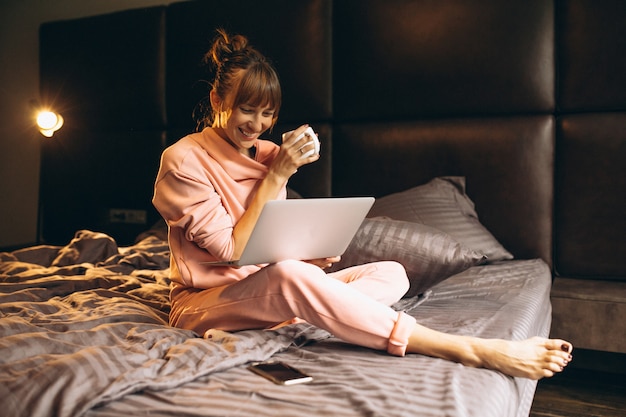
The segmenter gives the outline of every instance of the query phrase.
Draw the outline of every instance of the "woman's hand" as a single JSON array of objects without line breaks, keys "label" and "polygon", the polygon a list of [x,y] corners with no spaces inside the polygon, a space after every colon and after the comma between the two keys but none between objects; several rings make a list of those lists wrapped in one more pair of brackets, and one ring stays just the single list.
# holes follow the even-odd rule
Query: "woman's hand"
[{"label": "woman's hand", "polygon": [[322,269],[326,269],[329,268],[335,263],[339,262],[342,258],[340,256],[337,256],[333,257],[324,258],[316,259],[303,261],[314,265],[315,265]]},{"label": "woman's hand", "polygon": [[283,178],[287,179],[296,172],[299,167],[317,161],[320,157],[318,153],[314,152],[309,157],[303,157],[309,150],[315,150],[315,143],[311,140],[307,140],[307,137],[298,139],[305,131],[309,125],[303,125],[292,131],[286,132],[283,136],[283,142],[280,147],[280,151],[270,167],[270,172]]}]

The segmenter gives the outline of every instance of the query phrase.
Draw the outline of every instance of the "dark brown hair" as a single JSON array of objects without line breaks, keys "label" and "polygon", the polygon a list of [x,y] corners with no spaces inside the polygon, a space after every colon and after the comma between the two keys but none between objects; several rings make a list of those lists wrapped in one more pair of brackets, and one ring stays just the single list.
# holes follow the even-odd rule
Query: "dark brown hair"
[{"label": "dark brown hair", "polygon": [[241,35],[231,36],[222,29],[218,29],[211,48],[204,57],[204,62],[213,65],[215,69],[215,76],[211,87],[217,94],[223,104],[222,108],[211,108],[210,112],[205,111],[199,123],[199,128],[214,125],[220,125],[222,116],[229,117],[232,110],[243,104],[258,106],[269,105],[274,111],[272,127],[276,122],[282,99],[279,79],[273,66],[263,55],[250,45],[247,38]]}]

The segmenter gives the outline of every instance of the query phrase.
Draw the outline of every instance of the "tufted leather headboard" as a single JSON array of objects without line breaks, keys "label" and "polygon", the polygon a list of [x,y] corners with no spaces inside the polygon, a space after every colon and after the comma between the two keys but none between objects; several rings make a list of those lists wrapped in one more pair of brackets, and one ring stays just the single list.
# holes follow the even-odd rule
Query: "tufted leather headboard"
[{"label": "tufted leather headboard", "polygon": [[[277,66],[285,95],[280,121],[270,136],[277,141],[281,132],[307,121],[321,136],[323,159],[299,171],[290,185],[305,196],[354,195],[382,195],[414,186],[440,175],[464,175],[481,220],[517,258],[541,257],[553,266],[556,274],[593,279],[626,278],[626,167],[626,26],[626,2],[593,0],[504,2],[497,0],[466,1],[364,0],[233,0],[229,2],[194,1],[43,25],[41,29],[42,97],[63,111],[67,126],[44,145],[42,158],[41,233],[43,242],[65,243],[78,227],[104,230],[126,243],[159,217],[149,203],[161,149],[196,127],[191,117],[194,106],[209,91],[205,81],[212,77],[199,63],[217,27],[245,34]],[[124,209],[137,210],[125,218]],[[145,221],[133,223],[134,215]]]}]

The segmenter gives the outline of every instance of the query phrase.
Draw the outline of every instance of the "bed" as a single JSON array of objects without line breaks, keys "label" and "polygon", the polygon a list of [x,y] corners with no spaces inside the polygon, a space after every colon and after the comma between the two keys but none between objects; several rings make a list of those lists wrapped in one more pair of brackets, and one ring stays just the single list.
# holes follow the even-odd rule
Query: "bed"
[{"label": "bed", "polygon": [[[217,415],[222,416],[330,415],[334,416],[393,415],[442,415],[527,416],[536,381],[507,377],[495,371],[469,368],[447,361],[416,355],[401,358],[349,345],[306,323],[270,330],[244,331],[231,334],[215,330],[205,337],[168,326],[169,256],[167,242],[151,233],[132,246],[119,247],[111,237],[102,233],[82,230],[65,246],[39,246],[2,254],[0,309],[1,392],[5,416]],[[551,272],[543,260],[512,260],[469,268],[412,297],[406,297],[394,306],[411,314],[427,326],[452,333],[514,339],[549,333]],[[293,365],[314,377],[312,383],[296,386],[278,386],[248,371],[246,365],[271,358]]]},{"label": "bed", "polygon": [[[599,78],[612,84],[581,89],[577,34],[580,22],[624,15],[620,5],[581,1],[532,1],[516,4],[485,0],[473,8],[466,2],[285,0],[232,2],[192,1],[45,24],[40,27],[42,98],[62,110],[66,126],[42,144],[40,244],[0,254],[0,395],[5,416],[213,415],[218,416],[528,416],[537,382],[415,354],[401,358],[344,343],[326,332],[302,322],[277,329],[227,333],[214,329],[204,336],[168,326],[169,256],[165,229],[150,201],[162,149],[194,129],[193,109],[206,93],[206,75],[198,63],[217,26],[245,34],[276,63],[284,91],[280,120],[268,138],[279,142],[281,133],[307,122],[320,134],[322,159],[299,170],[290,183],[293,198],[374,196],[377,200],[337,267],[383,259],[394,259],[404,264],[412,283],[408,294],[393,307],[405,311],[427,326],[450,333],[519,340],[551,333],[554,282],[563,282],[562,270],[597,284],[625,275],[622,262],[624,222],[623,172],[625,118],[619,69]],[[279,359],[313,376],[311,383],[286,387],[271,383],[246,369],[251,362]],[[602,215],[582,227],[570,218],[584,218],[590,208],[577,205],[586,198],[602,199]],[[621,27],[601,24],[586,33],[602,33]],[[576,169],[581,158],[589,161],[584,174]],[[599,102],[588,98],[609,91]],[[580,233],[592,229],[594,240]],[[565,324],[567,312],[555,316]]]},{"label": "bed", "polygon": [[[416,354],[401,358],[347,344],[305,322],[272,330],[253,330],[231,333],[211,329],[205,336],[168,326],[169,249],[162,223],[137,236],[137,243],[120,247],[110,235],[82,229],[65,246],[39,245],[0,255],[0,344],[2,395],[6,416],[207,415],[321,415],[344,416],[377,415],[440,415],[527,416],[537,381],[507,377],[495,371],[473,368]],[[515,260],[479,222],[471,200],[464,192],[464,177],[441,177],[420,186],[379,199],[357,233],[337,268],[377,259],[396,259],[405,265],[411,279],[411,290],[393,307],[411,314],[428,327],[451,333],[518,340],[537,335],[549,335],[551,271],[543,260]],[[283,361],[314,377],[310,384],[294,386],[277,385],[248,371],[247,364],[273,359]]]}]

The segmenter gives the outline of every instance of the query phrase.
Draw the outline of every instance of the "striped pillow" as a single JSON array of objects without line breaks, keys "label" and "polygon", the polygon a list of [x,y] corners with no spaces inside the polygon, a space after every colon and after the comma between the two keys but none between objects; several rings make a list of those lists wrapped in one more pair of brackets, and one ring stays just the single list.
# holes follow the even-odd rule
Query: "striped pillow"
[{"label": "striped pillow", "polygon": [[465,192],[465,177],[440,177],[432,180],[426,184],[377,199],[369,213],[369,217],[385,216],[394,219],[424,224],[440,230],[448,234],[466,246],[487,256],[488,262],[513,259],[513,255],[500,244],[497,240],[480,222],[473,202]]},{"label": "striped pillow", "polygon": [[410,288],[405,297],[415,296],[422,293],[431,287],[451,276],[477,264],[484,262],[485,256],[464,246],[447,234],[436,229],[422,224],[395,220],[387,218],[372,218],[365,219],[346,251],[342,256],[341,261],[333,266],[332,271],[374,261],[390,260],[399,262],[405,267],[410,281]]}]

